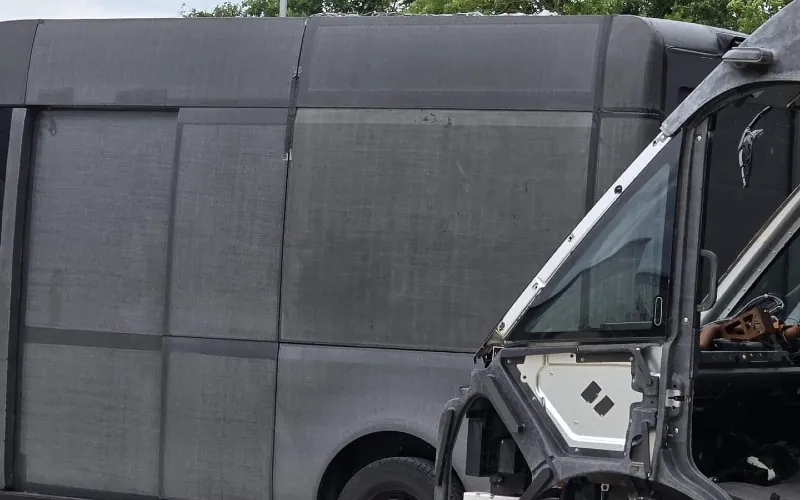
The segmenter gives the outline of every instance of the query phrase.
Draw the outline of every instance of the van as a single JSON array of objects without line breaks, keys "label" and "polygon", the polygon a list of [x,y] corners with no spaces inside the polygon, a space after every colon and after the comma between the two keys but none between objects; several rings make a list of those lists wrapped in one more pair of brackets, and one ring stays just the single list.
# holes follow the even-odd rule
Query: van
[{"label": "van", "polygon": [[[398,491],[431,499],[440,409],[470,374],[474,348],[522,286],[658,130],[661,120],[720,63],[720,56],[743,39],[743,35],[691,24],[633,17],[487,16],[323,16],[306,19],[173,19],[21,21],[0,23],[0,153],[5,164],[0,249],[0,337],[5,430],[2,446],[3,498],[111,498],[349,500]],[[743,214],[739,225],[753,227],[775,198],[765,189],[753,215]],[[453,462],[452,474],[469,489],[481,488],[486,478],[470,478],[461,459]],[[789,155],[795,142],[773,135],[773,156]],[[738,134],[751,109],[744,107],[730,117],[730,134]],[[740,236],[720,227],[710,236],[726,244]]]}]

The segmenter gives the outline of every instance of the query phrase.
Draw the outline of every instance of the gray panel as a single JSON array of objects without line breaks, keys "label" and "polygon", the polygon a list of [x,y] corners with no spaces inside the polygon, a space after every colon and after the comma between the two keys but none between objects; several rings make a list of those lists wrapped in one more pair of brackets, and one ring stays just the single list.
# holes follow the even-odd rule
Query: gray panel
[{"label": "gray panel", "polygon": [[32,55],[27,97],[29,104],[78,105],[242,105],[287,106],[293,69],[297,64],[303,30],[303,19],[179,19],[48,21],[39,28]]},{"label": "gray panel", "polygon": [[303,51],[298,105],[302,107],[340,107],[494,109],[591,109],[593,101],[594,64],[601,17],[426,17],[310,18]]},{"label": "gray panel", "polygon": [[664,48],[660,35],[652,29],[650,25],[641,19],[634,17],[615,17],[612,24],[606,58],[603,98],[603,107],[608,108],[624,108],[658,110],[662,109],[662,95],[664,64]]},{"label": "gray panel", "polygon": [[22,481],[27,484],[55,485],[59,487],[153,495],[158,494],[161,353],[156,351],[142,351],[41,344],[26,344],[25,349],[22,388],[20,438]]},{"label": "gray panel", "polygon": [[276,360],[223,357],[192,353],[170,352],[168,364],[168,387],[166,416],[165,467],[165,496],[177,499],[208,500],[269,500],[271,496],[273,425],[274,421]]},{"label": "gray panel", "polygon": [[290,167],[282,298],[282,338],[290,340],[435,349],[446,348],[473,350],[583,214],[591,114],[577,113],[301,110],[296,124],[294,159]]},{"label": "gray panel", "polygon": [[182,124],[245,125],[286,125],[288,117],[288,110],[280,108],[180,108],[178,115],[178,122]]},{"label": "gray panel", "polygon": [[604,193],[641,152],[658,134],[659,121],[652,118],[633,116],[606,116],[601,119],[597,166],[597,173],[595,181],[595,202],[599,199]]},{"label": "gray panel", "polygon": [[728,49],[720,41],[734,37],[746,38],[745,34],[719,28],[673,20],[652,18],[643,18],[663,40],[664,46],[680,48],[694,52],[707,54],[720,55]]},{"label": "gray panel", "polygon": [[120,112],[48,112],[40,115],[36,131],[26,319],[27,325],[65,329],[160,334],[163,328],[167,230],[175,141],[175,114]]},{"label": "gray panel", "polygon": [[[316,498],[316,489],[325,468],[337,452],[355,439],[364,435],[387,430],[406,432],[435,445],[442,404],[458,395],[458,388],[468,381],[470,371],[473,367],[471,355],[290,345],[283,344],[280,352],[275,437],[274,485],[275,497],[281,500],[306,500]],[[454,455],[456,471],[467,481],[467,491],[487,491],[488,483],[463,475],[466,431],[462,430]]]},{"label": "gray panel", "polygon": [[30,57],[38,22],[33,20],[13,21],[0,23],[0,46],[2,50],[0,61],[0,105],[22,106],[25,102],[25,95]]},{"label": "gray panel", "polygon": [[[0,329],[0,407],[5,409],[6,430],[11,430],[12,434],[2,433],[2,453],[0,453],[0,470],[4,470],[13,447],[6,442],[7,437],[13,434],[16,423],[16,371],[9,372],[8,367],[9,359],[15,362],[19,335],[20,312],[20,292],[22,284],[22,254],[27,200],[30,144],[33,119],[32,114],[24,109],[15,109],[12,114],[9,133],[2,216],[2,232],[0,239]],[[15,390],[7,392],[9,386]],[[3,480],[4,487],[6,479],[5,474]],[[8,394],[12,397],[6,400]]]},{"label": "gray panel", "polygon": [[176,209],[170,308],[170,333],[177,335],[255,339],[276,339],[279,262],[283,223],[286,174],[286,162],[283,158],[285,126],[185,125],[182,127]]}]

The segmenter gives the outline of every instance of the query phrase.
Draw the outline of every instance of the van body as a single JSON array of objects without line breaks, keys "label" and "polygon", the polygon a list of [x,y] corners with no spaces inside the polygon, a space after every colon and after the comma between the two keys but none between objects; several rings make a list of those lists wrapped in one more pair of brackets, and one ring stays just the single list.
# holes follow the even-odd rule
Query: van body
[{"label": "van body", "polygon": [[[24,21],[0,23],[0,158],[5,166],[0,245],[0,339],[5,426],[2,444],[3,498],[44,495],[96,499],[117,498],[330,500],[363,467],[382,458],[400,456],[434,461],[439,411],[470,373],[474,348],[533,274],[629,162],[656,136],[661,120],[720,62],[720,56],[742,36],[697,25],[632,17],[392,16],[294,19],[203,19]],[[465,475],[463,458],[454,460],[454,475],[475,491],[485,483]],[[738,237],[719,229],[719,241]]]}]

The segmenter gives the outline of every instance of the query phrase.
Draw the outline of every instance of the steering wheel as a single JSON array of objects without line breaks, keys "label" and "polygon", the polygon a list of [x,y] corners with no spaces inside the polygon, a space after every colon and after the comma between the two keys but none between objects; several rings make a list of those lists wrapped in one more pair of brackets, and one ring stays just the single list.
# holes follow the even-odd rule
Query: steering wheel
[{"label": "steering wheel", "polygon": [[729,316],[733,317],[737,316],[743,312],[754,307],[758,307],[764,310],[771,315],[776,315],[784,311],[785,305],[784,300],[774,294],[766,293],[752,299]]}]

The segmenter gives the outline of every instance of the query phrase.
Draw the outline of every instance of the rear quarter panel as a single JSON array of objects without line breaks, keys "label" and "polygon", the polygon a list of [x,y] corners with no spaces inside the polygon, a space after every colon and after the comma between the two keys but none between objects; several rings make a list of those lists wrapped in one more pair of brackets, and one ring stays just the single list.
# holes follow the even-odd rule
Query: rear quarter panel
[{"label": "rear quarter panel", "polygon": [[[285,344],[280,346],[275,438],[274,497],[283,500],[308,500],[316,498],[318,485],[327,466],[340,450],[359,437],[379,431],[396,431],[407,432],[435,446],[440,415],[444,403],[458,394],[458,388],[468,382],[472,363],[472,355],[379,349]],[[466,432],[462,432],[454,454],[457,472],[463,481]],[[467,483],[477,489],[483,481]]]}]

